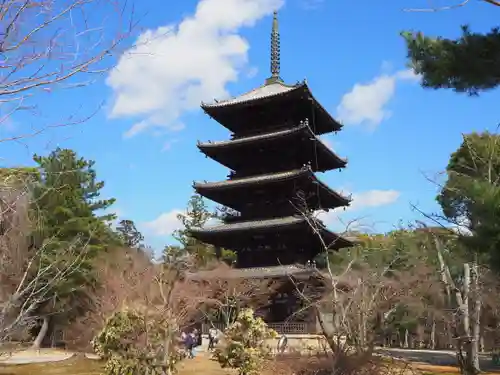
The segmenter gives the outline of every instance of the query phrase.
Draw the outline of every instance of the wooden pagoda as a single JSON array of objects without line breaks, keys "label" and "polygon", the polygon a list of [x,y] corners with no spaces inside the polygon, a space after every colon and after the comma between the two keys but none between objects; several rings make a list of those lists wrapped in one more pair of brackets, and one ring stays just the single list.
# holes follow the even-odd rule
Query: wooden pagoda
[{"label": "wooden pagoda", "polygon": [[289,86],[280,78],[280,45],[277,15],[275,11],[271,36],[271,77],[261,86],[235,98],[202,105],[204,111],[232,133],[231,139],[226,141],[198,143],[198,147],[203,154],[231,169],[228,179],[220,182],[194,183],[194,189],[201,195],[230,209],[220,225],[193,229],[190,234],[195,238],[218,248],[232,249],[237,255],[236,270],[241,276],[258,277],[274,277],[304,273],[315,257],[327,247],[334,250],[352,246],[354,242],[327,229],[313,214],[319,210],[327,210],[348,206],[351,199],[334,191],[318,178],[314,173],[345,168],[347,161],[337,155],[319,139],[319,135],[341,130],[342,126],[316,101],[305,81]]}]

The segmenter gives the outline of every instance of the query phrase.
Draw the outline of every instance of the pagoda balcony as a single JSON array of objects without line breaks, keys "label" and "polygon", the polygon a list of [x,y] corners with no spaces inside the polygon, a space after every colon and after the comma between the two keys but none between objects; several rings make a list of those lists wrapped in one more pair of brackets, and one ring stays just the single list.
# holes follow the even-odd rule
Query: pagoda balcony
[{"label": "pagoda balcony", "polygon": [[201,107],[207,114],[229,130],[239,136],[248,135],[253,135],[268,131],[275,124],[299,123],[302,119],[309,117],[314,120],[311,124],[311,128],[315,134],[319,135],[340,130],[343,126],[331,116],[314,97],[307,84],[303,82],[292,85],[287,85],[280,81],[263,85],[242,95],[227,100],[215,101],[210,104],[202,103]]},{"label": "pagoda balcony", "polygon": [[198,143],[198,147],[202,153],[232,170],[249,175],[264,171],[268,173],[291,169],[296,169],[309,164],[314,172],[345,168],[347,164],[347,160],[340,157],[334,152],[312,132],[307,119],[305,121],[301,121],[299,125],[292,128],[263,134],[226,141]]},{"label": "pagoda balcony", "polygon": [[[264,256],[266,251],[282,253],[287,252],[296,259],[301,259],[305,261],[313,259],[316,255],[325,250],[325,244],[328,249],[337,250],[341,248],[350,247],[354,244],[353,240],[341,236],[328,230],[320,221],[310,217],[297,215],[288,217],[264,220],[247,221],[202,228],[194,228],[189,232],[194,238],[217,247],[226,248],[238,252],[245,252],[254,251],[253,257]],[[276,262],[270,260],[271,265]]]},{"label": "pagoda balcony", "polygon": [[349,205],[350,199],[334,191],[318,179],[309,167],[296,170],[217,182],[195,183],[193,186],[196,192],[209,199],[243,213],[249,202],[258,207],[267,206],[267,210],[272,210],[276,207],[282,207],[284,203],[292,209],[291,214],[297,213],[298,208],[302,213],[306,210],[331,209]]}]

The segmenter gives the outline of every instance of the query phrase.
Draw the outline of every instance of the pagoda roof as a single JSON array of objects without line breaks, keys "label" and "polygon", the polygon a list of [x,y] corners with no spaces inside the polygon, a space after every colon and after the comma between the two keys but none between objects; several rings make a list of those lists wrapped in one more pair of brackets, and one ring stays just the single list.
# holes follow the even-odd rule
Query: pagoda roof
[{"label": "pagoda roof", "polygon": [[306,167],[300,169],[289,171],[259,175],[236,179],[215,182],[199,183],[195,183],[194,186],[195,189],[199,189],[203,188],[205,189],[226,187],[228,188],[236,186],[252,185],[256,183],[260,183],[280,181],[294,179],[299,176],[307,174],[312,173],[310,168]]},{"label": "pagoda roof", "polygon": [[[315,152],[324,155],[327,159],[331,160],[329,169],[342,168],[346,166],[347,162],[347,158],[341,158],[313,133],[309,127],[308,120],[302,122],[297,126],[293,128],[251,136],[229,140],[212,142],[198,142],[197,147],[206,155],[226,166],[234,170],[233,165],[236,159],[231,155],[227,155],[228,152],[261,143],[270,142],[303,134],[307,134],[316,144]],[[321,170],[328,170],[326,169],[318,169]]]},{"label": "pagoda roof", "polygon": [[[211,103],[202,103],[201,108],[209,115],[231,131],[238,133],[246,125],[234,123],[245,121],[245,117],[237,116],[227,117],[228,111],[250,107],[281,103],[285,103],[286,108],[290,109],[290,101],[303,104],[293,106],[294,111],[300,108],[303,114],[305,111],[315,117],[316,121],[314,130],[317,135],[340,130],[342,126],[339,122],[334,119],[314,97],[305,80],[294,85],[285,84],[281,79],[269,81],[262,85],[241,95],[224,100],[216,100]],[[253,121],[258,121],[260,115],[254,112]],[[311,104],[315,110],[311,112]]]},{"label": "pagoda roof", "polygon": [[267,133],[251,136],[238,138],[229,140],[217,141],[202,142],[198,142],[198,148],[203,149],[216,148],[237,146],[243,144],[254,143],[261,140],[269,140],[303,132],[308,126],[302,122],[299,126],[289,129],[281,130],[273,132]]},{"label": "pagoda roof", "polygon": [[204,109],[208,108],[229,106],[237,104],[242,104],[283,95],[294,90],[300,89],[305,86],[304,82],[293,85],[289,85],[279,80],[269,83],[267,83],[238,96],[230,98],[225,100],[215,101],[211,103],[202,103],[201,107]]},{"label": "pagoda roof", "polygon": [[231,197],[226,194],[224,195],[228,197],[227,202],[222,202],[222,196],[214,196],[213,192],[224,190],[233,190],[239,188],[247,189],[253,186],[257,186],[273,184],[289,180],[308,179],[326,194],[326,197],[330,197],[334,198],[332,203],[322,208],[332,208],[342,206],[348,206],[351,199],[340,194],[329,187],[324,183],[320,181],[309,166],[302,167],[304,168],[283,172],[266,174],[242,178],[215,182],[199,183],[195,183],[193,186],[198,193],[218,202],[231,207],[229,201]]},{"label": "pagoda roof", "polygon": [[221,235],[236,235],[240,238],[242,233],[251,234],[256,234],[268,232],[271,230],[293,230],[297,228],[305,229],[309,227],[311,236],[321,236],[326,244],[330,244],[329,248],[333,249],[337,249],[354,246],[355,239],[345,238],[338,234],[329,230],[318,220],[311,217],[307,217],[303,215],[292,216],[268,219],[237,222],[202,228],[191,228],[190,233],[193,237],[198,239],[203,242],[211,243],[210,240]]}]

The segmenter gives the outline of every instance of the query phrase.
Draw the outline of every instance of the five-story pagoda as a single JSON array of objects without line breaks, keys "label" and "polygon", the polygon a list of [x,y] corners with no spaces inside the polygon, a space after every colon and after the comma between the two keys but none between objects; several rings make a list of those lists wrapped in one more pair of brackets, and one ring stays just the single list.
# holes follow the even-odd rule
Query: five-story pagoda
[{"label": "five-story pagoda", "polygon": [[332,250],[352,246],[352,242],[328,230],[313,214],[316,210],[327,210],[349,205],[350,199],[334,191],[318,179],[314,173],[345,168],[347,161],[338,156],[317,137],[323,134],[339,131],[342,127],[315,99],[305,82],[287,86],[280,76],[280,45],[277,15],[275,11],[271,39],[271,77],[267,79],[264,85],[235,98],[202,105],[204,111],[223,126],[233,133],[230,141],[199,143],[198,148],[207,156],[229,168],[231,171],[226,181],[194,184],[195,190],[203,196],[231,209],[233,213],[225,216],[223,225],[193,229],[191,235],[201,241],[219,248],[231,249],[237,253],[236,268],[257,268],[275,269],[293,265],[306,265],[327,246]]}]

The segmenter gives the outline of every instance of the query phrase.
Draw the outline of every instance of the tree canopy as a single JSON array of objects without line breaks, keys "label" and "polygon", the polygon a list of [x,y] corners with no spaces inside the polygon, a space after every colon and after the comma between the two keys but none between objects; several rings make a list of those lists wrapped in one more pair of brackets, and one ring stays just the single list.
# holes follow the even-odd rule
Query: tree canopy
[{"label": "tree canopy", "polygon": [[206,202],[202,196],[198,194],[193,194],[188,201],[185,213],[178,214],[177,217],[182,224],[183,228],[174,231],[173,235],[176,240],[180,242],[181,247],[171,246],[167,246],[164,251],[164,259],[170,259],[174,253],[177,258],[180,252],[184,252],[192,257],[199,266],[204,266],[218,257],[230,265],[236,258],[236,254],[232,251],[225,249],[221,249],[221,254],[216,254],[214,247],[204,243],[194,238],[190,234],[190,230],[194,228],[202,228],[212,219],[221,220],[221,213],[219,209],[214,212],[210,211]]},{"label": "tree canopy", "polygon": [[487,132],[481,133],[472,133],[464,136],[462,144],[451,156],[446,170],[447,174],[447,179],[437,198],[438,203],[442,206],[444,216],[454,223],[466,226],[471,233],[462,236],[462,240],[473,253],[485,255],[494,268],[500,269],[500,224],[498,220],[500,213],[500,187],[498,183],[500,175],[500,136]]},{"label": "tree canopy", "polygon": [[500,83],[500,33],[498,28],[494,28],[489,32],[484,34],[471,32],[468,26],[462,26],[462,34],[460,38],[454,39],[439,37],[429,37],[420,32],[403,32],[402,35],[406,41],[408,58],[415,73],[422,76],[422,83],[424,87],[436,89],[445,88],[452,89],[457,92],[463,92],[474,95],[497,87]]},{"label": "tree canopy", "polygon": [[125,245],[129,247],[133,247],[134,248],[140,246],[145,237],[142,234],[137,228],[134,221],[125,219],[120,221],[116,229]]},{"label": "tree canopy", "polygon": [[[34,234],[36,247],[43,250],[38,267],[61,262],[61,267],[52,267],[51,271],[56,272],[69,262],[76,262],[77,266],[53,287],[50,306],[40,306],[41,311],[53,317],[64,314],[66,322],[82,312],[82,308],[87,302],[87,289],[95,287],[96,279],[93,269],[93,259],[110,245],[120,244],[120,239],[110,226],[110,221],[116,217],[112,214],[98,214],[115,203],[115,199],[101,199],[100,197],[104,182],[97,180],[94,162],[80,157],[72,150],[58,148],[46,156],[34,155],[38,171],[38,178],[33,187],[33,202],[31,211],[34,218]],[[46,279],[52,278],[53,274],[45,274]]]}]

